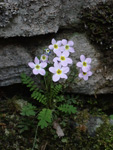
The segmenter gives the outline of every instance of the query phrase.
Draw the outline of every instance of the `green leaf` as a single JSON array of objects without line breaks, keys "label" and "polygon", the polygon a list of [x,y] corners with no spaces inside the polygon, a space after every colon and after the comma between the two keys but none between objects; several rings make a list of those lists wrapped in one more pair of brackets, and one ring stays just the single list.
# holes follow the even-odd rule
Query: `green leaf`
[{"label": "green leaf", "polygon": [[64,143],[67,143],[69,141],[65,138],[64,137],[61,141]]},{"label": "green leaf", "polygon": [[46,105],[47,101],[46,97],[38,91],[34,90],[36,91],[33,91],[33,93],[31,95],[32,98],[37,100],[43,104]]},{"label": "green leaf", "polygon": [[74,114],[77,112],[76,107],[72,106],[74,105],[62,104],[64,105],[61,105],[57,108],[61,111],[69,114],[73,113]]},{"label": "green leaf", "polygon": [[36,112],[35,113],[36,107],[29,103],[23,107],[21,113],[20,114],[24,116],[35,116]]},{"label": "green leaf", "polygon": [[27,84],[25,85],[30,88],[30,91],[32,91],[31,97],[34,99],[38,100],[40,102],[45,105],[46,105],[47,101],[46,97],[45,96],[44,94],[43,96],[44,91],[43,90],[39,90],[39,89],[33,80],[28,76],[24,73],[21,74],[21,79],[23,84]]},{"label": "green leaf", "polygon": [[34,84],[36,83],[31,79],[33,78],[31,78],[24,73],[22,73],[21,76],[21,80],[23,84],[27,84],[25,85],[30,88],[30,91],[32,91],[37,89],[40,90],[36,87],[38,86]]},{"label": "green leaf", "polygon": [[113,121],[113,115],[110,115],[110,119],[112,119]]},{"label": "green leaf", "polygon": [[56,98],[57,95],[58,97],[58,95],[62,90],[62,86],[63,85],[59,84],[50,88],[52,88],[51,94],[52,92],[52,98]]},{"label": "green leaf", "polygon": [[43,110],[38,114],[38,118],[39,122],[38,121],[38,126],[42,127],[40,128],[42,129],[48,126],[48,124],[52,122],[52,110],[44,108],[45,109],[41,109]]}]

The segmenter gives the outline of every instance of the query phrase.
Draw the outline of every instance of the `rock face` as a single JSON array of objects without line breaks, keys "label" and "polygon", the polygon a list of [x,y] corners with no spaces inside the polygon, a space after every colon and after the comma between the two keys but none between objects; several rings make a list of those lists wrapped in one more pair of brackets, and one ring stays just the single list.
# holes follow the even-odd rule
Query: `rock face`
[{"label": "rock face", "polygon": [[[83,54],[87,57],[91,57],[92,59],[92,69],[93,75],[89,79],[87,82],[83,80],[82,80],[77,83],[74,80],[73,83],[69,86],[71,86],[71,92],[89,94],[101,93],[105,93],[112,92],[112,86],[113,82],[112,78],[113,76],[112,71],[110,75],[109,71],[109,69],[105,69],[105,64],[101,64],[101,59],[103,59],[104,63],[104,58],[103,58],[101,53],[90,44],[84,33],[73,33],[72,31],[66,32],[68,31],[64,31],[64,33],[60,33],[56,35],[51,35],[49,38],[44,36],[40,37],[40,39],[36,38],[24,38],[19,41],[20,40],[14,40],[13,37],[10,41],[10,46],[9,44],[9,40],[4,39],[6,40],[3,41],[3,45],[1,45],[0,52],[0,60],[2,60],[0,64],[0,86],[5,86],[16,83],[20,83],[20,73],[24,71],[26,73],[31,75],[32,71],[27,65],[29,61],[33,61],[34,56],[39,56],[43,53],[43,49],[49,47],[47,46],[51,43],[51,39],[54,37],[59,40],[66,38],[74,41],[75,45],[74,46],[76,52],[72,55],[71,56],[73,60],[73,65],[76,65],[77,61],[79,61],[79,58],[81,54]],[[45,43],[43,42],[46,41]]]},{"label": "rock face", "polygon": [[27,53],[23,47],[19,46],[18,47],[13,45],[7,45],[9,46],[4,46],[0,52],[0,61],[1,59],[0,66],[0,86],[4,86],[16,83],[19,83],[20,81],[20,73],[21,73],[26,70],[26,71],[29,70],[26,65],[29,59],[30,61],[31,57],[28,53]]},{"label": "rock face", "polygon": [[[75,93],[94,94],[109,93],[113,93],[113,73],[111,70],[112,68],[106,60],[109,60],[110,53],[104,58],[105,55],[92,45],[91,44],[85,34],[79,32],[80,19],[78,17],[79,14],[83,5],[88,5],[86,6],[95,5],[100,1],[93,1],[93,3],[89,0],[70,0],[72,1],[66,0],[57,0],[59,1],[51,0],[53,1],[47,0],[43,0],[43,2],[40,0],[10,0],[0,2],[0,12],[1,10],[0,19],[3,22],[0,22],[0,38],[1,36],[0,43],[0,86],[5,86],[21,82],[20,75],[23,70],[27,74],[31,74],[31,69],[27,66],[28,62],[33,60],[34,57],[42,54],[44,48],[48,48],[51,42],[51,39],[54,38],[57,40],[66,39],[73,40],[75,44],[74,47],[76,52],[72,56],[73,61],[73,65],[76,65],[76,63],[79,59],[80,55],[83,54],[87,57],[92,57],[92,70],[93,74],[87,82],[82,80],[76,83],[75,81],[70,85],[71,89],[70,91]],[[58,29],[61,29],[58,33]]]},{"label": "rock face", "polygon": [[44,34],[57,32],[59,28],[70,28],[75,27],[80,23],[80,19],[78,17],[79,12],[80,14],[81,8],[82,6],[86,5],[94,5],[100,1],[101,0],[93,0],[93,2],[90,0],[41,0],[2,0],[2,2],[0,2],[0,12],[1,10],[0,17],[1,22],[0,25],[0,37],[4,37],[25,36],[32,36]]}]

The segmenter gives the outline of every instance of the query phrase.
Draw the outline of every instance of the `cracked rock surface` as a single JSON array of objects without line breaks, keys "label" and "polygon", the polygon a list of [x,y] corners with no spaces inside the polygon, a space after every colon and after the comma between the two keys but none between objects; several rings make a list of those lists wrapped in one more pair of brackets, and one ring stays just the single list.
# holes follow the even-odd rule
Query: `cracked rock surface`
[{"label": "cracked rock surface", "polygon": [[2,0],[0,3],[0,20],[2,20],[0,23],[0,86],[6,86],[21,82],[20,77],[20,73],[24,72],[31,75],[32,71],[27,65],[29,61],[33,61],[34,57],[42,54],[44,48],[48,48],[51,42],[51,39],[54,38],[57,40],[66,39],[73,40],[75,44],[74,47],[76,52],[72,56],[74,66],[79,60],[81,54],[92,58],[92,70],[93,74],[88,81],[80,80],[77,84],[74,80],[70,87],[71,87],[69,92],[79,93],[86,94],[90,94],[113,93],[113,78],[112,65],[111,65],[113,53],[111,52],[104,54],[91,44],[87,38],[84,32],[80,32],[80,22],[79,15],[82,7],[89,7],[96,4],[101,1],[106,1],[104,0],[56,0],[58,1],[52,0],[8,0]]},{"label": "cracked rock surface", "polygon": [[[84,33],[75,33],[72,31],[64,31],[64,32],[56,34],[50,35],[48,39],[48,36],[43,36],[39,38],[35,37],[27,38],[13,38],[9,40],[10,39],[4,39],[0,48],[0,61],[1,59],[0,68],[0,86],[5,86],[10,85],[16,83],[20,83],[20,75],[23,71],[27,74],[32,74],[32,69],[28,67],[28,62],[33,61],[34,57],[43,54],[43,49],[49,47],[47,46],[51,43],[51,39],[54,38],[57,40],[62,40],[60,39],[66,38],[74,41],[74,48],[76,52],[70,56],[73,60],[73,65],[77,65],[75,64],[81,59],[79,59],[81,54],[83,54],[87,57],[91,57],[92,59],[92,70],[93,74],[89,79],[88,81],[81,80],[79,82],[73,81],[70,86],[71,88],[69,92],[80,93],[89,94],[93,94],[98,93],[96,94],[107,93],[112,93],[113,89],[112,84],[113,86],[113,74],[111,71],[109,74],[110,66],[107,70],[106,68],[106,64],[101,64],[101,59],[105,60],[104,59],[104,58],[100,52],[100,51],[95,48],[89,42]],[[79,80],[78,76],[76,79],[78,79]]]},{"label": "cracked rock surface", "polygon": [[79,28],[80,21],[79,17],[78,17],[82,7],[84,6],[88,6],[95,5],[99,2],[104,0],[93,0],[93,3],[92,0],[53,0],[3,0],[1,1],[0,2],[0,20],[2,20],[2,22],[0,22],[0,37],[6,37],[25,36],[23,37],[30,36],[40,35],[42,34],[55,33],[61,28],[74,28],[78,26]]}]

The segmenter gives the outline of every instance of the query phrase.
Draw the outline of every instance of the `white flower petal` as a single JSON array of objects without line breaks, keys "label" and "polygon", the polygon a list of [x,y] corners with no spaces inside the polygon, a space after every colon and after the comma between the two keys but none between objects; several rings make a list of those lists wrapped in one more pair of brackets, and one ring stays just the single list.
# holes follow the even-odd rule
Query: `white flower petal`
[{"label": "white flower petal", "polygon": [[70,68],[69,70],[69,67],[62,67],[62,69],[61,69],[63,73],[65,73],[69,72]]},{"label": "white flower petal", "polygon": [[54,46],[53,45],[49,45],[49,49],[52,50],[54,49]]},{"label": "white flower petal", "polygon": [[73,62],[71,58],[66,58],[66,60],[68,64],[72,64]]},{"label": "white flower petal", "polygon": [[54,65],[55,69],[61,69],[61,63],[55,62]]},{"label": "white flower petal", "polygon": [[88,79],[88,75],[84,75],[86,76],[83,76],[83,78],[86,82]]},{"label": "white flower petal", "polygon": [[40,67],[43,68],[44,68],[48,65],[47,64],[46,62],[42,62],[41,64],[40,62]]},{"label": "white flower petal", "polygon": [[53,60],[53,62],[57,62],[61,60],[60,59],[59,57],[55,57]]},{"label": "white flower petal", "polygon": [[86,56],[82,55],[81,54],[80,59],[83,63],[85,61],[85,57]]},{"label": "white flower petal", "polygon": [[56,82],[60,79],[60,75],[54,74],[52,77],[53,81]]},{"label": "white flower petal", "polygon": [[57,41],[57,43],[56,44],[60,47],[62,43],[61,41]]},{"label": "white flower petal", "polygon": [[82,67],[83,66],[82,62],[78,62],[76,65],[78,66],[76,67]]},{"label": "white flower petal", "polygon": [[83,78],[83,73],[79,73],[79,78]]},{"label": "white flower petal", "polygon": [[30,68],[33,68],[31,69],[35,68],[35,64],[33,62],[29,62],[28,64]]},{"label": "white flower petal", "polygon": [[34,60],[35,64],[39,64],[39,60],[36,56]]},{"label": "white flower petal", "polygon": [[50,66],[49,71],[55,74],[56,72],[56,71],[55,67],[51,67]]},{"label": "white flower petal", "polygon": [[69,50],[69,52],[74,53],[75,52],[74,48],[70,47]]},{"label": "white flower petal", "polygon": [[65,51],[65,46],[61,46],[60,49],[61,52]]},{"label": "white flower petal", "polygon": [[64,51],[62,54],[62,56],[68,57],[69,56],[69,52],[68,51]]},{"label": "white flower petal", "polygon": [[67,79],[68,78],[66,74],[63,73],[59,76],[62,78]]},{"label": "white flower petal", "polygon": [[44,76],[46,72],[45,71],[45,70],[41,68],[40,70],[39,68],[39,75],[40,73],[43,77]]},{"label": "white flower petal", "polygon": [[55,52],[57,56],[61,56],[61,54],[62,54],[60,50],[56,50]]},{"label": "white flower petal", "polygon": [[92,74],[91,70],[90,72],[89,70],[87,73],[88,76],[91,76]]},{"label": "white flower petal", "polygon": [[57,56],[57,54],[60,50],[60,47],[57,48],[59,49],[53,49],[53,51]]},{"label": "white flower petal", "polygon": [[65,65],[66,67],[68,63],[66,62],[68,61],[61,61],[61,65],[65,67]]},{"label": "white flower petal", "polygon": [[33,70],[33,74],[38,75],[39,74],[39,70],[35,68]]},{"label": "white flower petal", "polygon": [[68,41],[68,45],[71,46],[75,45],[74,44],[74,42],[72,41]]},{"label": "white flower petal", "polygon": [[86,61],[88,65],[89,64],[91,63],[91,58],[86,58],[85,63]]},{"label": "white flower petal", "polygon": [[56,44],[56,41],[53,37],[52,42],[53,45]]},{"label": "white flower petal", "polygon": [[67,40],[65,39],[63,39],[62,42],[63,45],[66,45],[67,44]]}]

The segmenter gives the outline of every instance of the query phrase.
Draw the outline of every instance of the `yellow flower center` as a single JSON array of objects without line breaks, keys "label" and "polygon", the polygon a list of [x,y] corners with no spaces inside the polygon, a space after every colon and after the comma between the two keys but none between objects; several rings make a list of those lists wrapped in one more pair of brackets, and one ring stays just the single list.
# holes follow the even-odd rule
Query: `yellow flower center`
[{"label": "yellow flower center", "polygon": [[54,44],[54,48],[57,49],[58,47],[58,45]]},{"label": "yellow flower center", "polygon": [[42,56],[42,60],[46,60],[46,56]]},{"label": "yellow flower center", "polygon": [[51,51],[48,49],[45,51],[48,53]]},{"label": "yellow flower center", "polygon": [[85,62],[83,62],[83,66],[85,66],[86,68],[87,64],[86,62]]},{"label": "yellow flower center", "polygon": [[69,45],[66,45],[65,48],[67,51],[69,49]]},{"label": "yellow flower center", "polygon": [[84,72],[83,71],[83,75],[86,75],[88,73]]},{"label": "yellow flower center", "polygon": [[59,76],[62,72],[62,70],[58,69],[57,72],[57,73]]},{"label": "yellow flower center", "polygon": [[66,59],[64,58],[66,57],[62,56],[59,58],[63,61]]},{"label": "yellow flower center", "polygon": [[40,66],[38,65],[35,66],[36,69],[40,69]]}]

